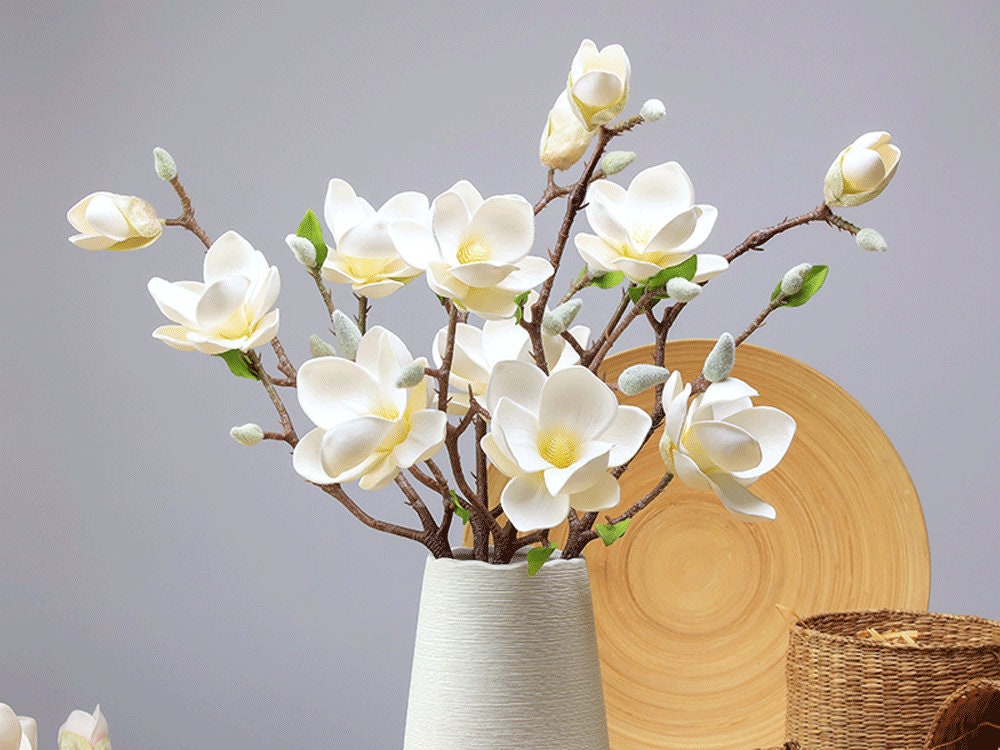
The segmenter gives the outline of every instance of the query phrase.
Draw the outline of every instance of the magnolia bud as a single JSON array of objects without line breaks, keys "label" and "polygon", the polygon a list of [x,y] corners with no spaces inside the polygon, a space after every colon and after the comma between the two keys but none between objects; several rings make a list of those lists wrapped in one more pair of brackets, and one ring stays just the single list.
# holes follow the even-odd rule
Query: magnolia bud
[{"label": "magnolia bud", "polygon": [[618,378],[618,387],[625,395],[634,396],[652,387],[666,382],[670,376],[670,371],[660,366],[645,364],[638,364],[626,368]]},{"label": "magnolia bud", "polygon": [[261,442],[264,438],[264,431],[260,426],[254,423],[248,423],[243,425],[233,427],[230,431],[230,436],[235,440],[245,446],[253,446]]},{"label": "magnolia bud", "polygon": [[157,175],[163,180],[169,182],[177,177],[177,167],[175,161],[169,152],[161,148],[157,147],[153,149],[154,160],[154,164]]},{"label": "magnolia bud", "polygon": [[311,241],[303,237],[293,234],[288,234],[285,239],[286,243],[298,261],[307,268],[312,269],[316,267],[317,263],[316,249]]},{"label": "magnolia bud", "polygon": [[725,380],[729,375],[735,363],[735,342],[731,334],[723,333],[706,359],[703,368],[702,374],[709,381],[713,383]]},{"label": "magnolia bud", "polygon": [[644,121],[650,122],[662,119],[666,114],[666,109],[664,104],[660,99],[652,98],[645,101],[640,110],[640,115]]},{"label": "magnolia bud", "polygon": [[569,328],[582,306],[582,300],[574,299],[560,305],[553,310],[545,313],[542,324],[542,333],[546,336],[554,337],[558,336]]},{"label": "magnolia bud", "polygon": [[858,246],[864,250],[874,252],[886,252],[888,249],[886,241],[878,231],[870,228],[862,228],[854,238]]},{"label": "magnolia bud", "polygon": [[786,272],[781,281],[780,286],[780,295],[783,297],[789,297],[799,292],[802,288],[805,279],[808,274],[813,268],[812,264],[804,263],[796,266]]},{"label": "magnolia bud", "polygon": [[546,125],[541,138],[539,153],[541,163],[549,168],[564,170],[571,168],[585,153],[596,131],[586,129],[573,111],[566,92],[564,90],[557,99],[550,111]]},{"label": "magnolia bud", "polygon": [[871,200],[879,195],[893,178],[901,155],[900,149],[891,143],[891,135],[881,130],[862,135],[840,153],[831,165],[824,180],[824,199],[828,206],[856,206]]},{"label": "magnolia bud", "polygon": [[362,337],[361,331],[353,320],[347,315],[340,310],[336,310],[333,315],[332,319],[334,331],[344,357],[350,360],[354,360]]},{"label": "magnolia bud", "polygon": [[631,164],[636,158],[636,153],[629,151],[613,151],[605,154],[600,161],[600,169],[607,175],[612,175],[621,172]]},{"label": "magnolia bud", "polygon": [[310,352],[313,357],[336,356],[337,352],[333,345],[325,341],[317,335],[314,334],[310,336],[309,342]]},{"label": "magnolia bud", "polygon": [[666,282],[666,291],[669,297],[679,302],[688,302],[692,300],[701,293],[702,287],[698,284],[692,282],[682,277],[673,277]]},{"label": "magnolia bud", "polygon": [[420,358],[401,369],[396,379],[395,384],[396,388],[406,389],[415,387],[423,383],[425,375],[426,360]]}]

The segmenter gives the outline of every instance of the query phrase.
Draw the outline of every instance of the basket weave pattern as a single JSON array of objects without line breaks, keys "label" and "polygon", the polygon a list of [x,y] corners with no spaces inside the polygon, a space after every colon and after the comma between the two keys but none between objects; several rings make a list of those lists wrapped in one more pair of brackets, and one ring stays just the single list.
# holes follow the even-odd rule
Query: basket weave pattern
[{"label": "basket weave pattern", "polygon": [[[981,618],[894,610],[827,613],[806,618],[791,626],[787,664],[788,700],[787,737],[796,740],[804,750],[921,750],[942,701],[970,680],[980,677],[1000,680],[1000,623]],[[916,644],[882,642],[857,636],[870,627],[882,633],[897,631],[917,631]]]}]

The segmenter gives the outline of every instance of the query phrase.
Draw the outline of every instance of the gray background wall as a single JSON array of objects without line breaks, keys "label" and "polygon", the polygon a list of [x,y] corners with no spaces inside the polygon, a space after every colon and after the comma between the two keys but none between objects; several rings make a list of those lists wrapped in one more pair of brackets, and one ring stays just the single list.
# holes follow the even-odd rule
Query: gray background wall
[{"label": "gray background wall", "polygon": [[[838,151],[863,131],[887,128],[905,153],[897,179],[876,202],[842,213],[885,234],[891,253],[866,255],[845,236],[819,226],[790,233],[710,287],[677,334],[708,336],[743,326],[782,271],[804,260],[832,264],[828,288],[806,308],[778,319],[754,339],[823,370],[860,400],[891,437],[921,492],[933,556],[932,609],[1000,617],[997,538],[995,345],[998,5],[994,3],[574,2],[532,3],[5,3],[0,11],[0,128],[5,178],[0,185],[4,249],[2,497],[0,529],[0,699],[39,719],[43,747],[54,748],[55,731],[70,709],[105,705],[116,747],[399,747],[423,551],[414,545],[368,533],[322,494],[298,481],[280,444],[246,450],[226,437],[229,426],[251,420],[271,425],[270,405],[252,382],[233,380],[218,361],[170,350],[148,335],[162,320],[144,288],[148,277],[197,278],[202,251],[193,238],[174,230],[147,251],[94,255],[67,244],[66,208],[93,189],[143,195],[170,216],[176,201],[152,172],[150,150],[158,144],[172,150],[209,234],[235,227],[283,269],[283,338],[298,362],[306,355],[305,335],[323,327],[323,308],[281,241],[309,206],[320,209],[327,179],[342,176],[375,203],[404,188],[436,194],[466,176],[486,194],[517,192],[535,198],[545,178],[536,156],[538,134],[581,38],[625,44],[633,63],[633,109],[653,95],[668,103],[669,117],[623,141],[644,167],[675,158],[690,172],[700,200],[720,207],[720,218],[706,250],[726,251],[750,231],[818,204],[824,171]],[[417,351],[440,325],[421,280],[379,310]],[[375,509],[399,506],[394,494],[369,499]],[[551,236],[553,216],[540,222],[540,237]]]}]

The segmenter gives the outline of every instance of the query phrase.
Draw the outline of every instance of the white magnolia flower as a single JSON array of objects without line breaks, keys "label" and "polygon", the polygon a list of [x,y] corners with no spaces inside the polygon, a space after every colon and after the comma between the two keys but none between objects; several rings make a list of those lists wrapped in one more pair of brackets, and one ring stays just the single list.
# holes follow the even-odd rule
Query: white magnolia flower
[{"label": "white magnolia flower", "polygon": [[574,111],[586,128],[592,130],[611,121],[623,111],[628,99],[630,84],[630,61],[622,46],[617,44],[607,46],[599,50],[593,41],[586,39],[581,44],[572,62],[567,85],[567,92]]},{"label": "white magnolia flower", "polygon": [[830,206],[856,206],[872,200],[880,194],[892,179],[896,171],[901,154],[900,149],[891,143],[890,133],[877,131],[862,135],[840,153],[829,168],[824,183],[824,195],[826,204]]},{"label": "white magnolia flower", "polygon": [[[692,183],[682,167],[674,161],[643,170],[631,182],[627,190],[608,180],[596,181],[588,190],[587,220],[596,234],[579,233],[574,238],[579,253],[590,268],[606,272],[621,271],[633,282],[641,283],[665,268],[686,261],[707,238],[717,218],[717,208],[707,205],[695,205]],[[726,269],[729,264],[723,256],[700,254],[695,282],[704,281]]]},{"label": "white magnolia flower", "polygon": [[742,516],[775,519],[775,509],[750,492],[747,487],[778,464],[788,449],[796,427],[795,422],[790,416],[773,407],[753,406],[751,398],[759,394],[743,381],[731,378],[712,384],[688,404],[692,385],[683,385],[679,373],[674,372],[664,387],[663,398],[666,407],[665,425],[659,448],[668,469],[687,485],[697,490],[712,490],[730,511]]},{"label": "white magnolia flower", "polygon": [[280,278],[278,268],[269,265],[264,255],[235,231],[228,231],[213,243],[204,258],[204,283],[192,281],[168,282],[159,277],[149,280],[148,289],[162,313],[177,324],[158,327],[153,333],[154,337],[179,350],[218,354],[235,349],[246,351],[267,343],[277,335],[279,322],[278,310],[269,311],[276,301],[280,290]]},{"label": "white magnolia flower", "polygon": [[[479,402],[485,404],[484,398],[492,371],[500,361],[517,360],[532,364],[531,344],[529,334],[512,319],[499,321],[487,321],[481,329],[468,324],[457,324],[450,379],[451,392],[448,409],[450,414],[464,415],[470,406],[469,387]],[[574,349],[561,335],[547,336],[543,333],[542,340],[549,372],[580,364],[579,356]],[[447,344],[447,326],[437,332],[433,353],[436,366],[441,367]],[[567,331],[583,347],[587,347],[591,330],[585,326],[574,326]],[[525,317],[530,320],[530,301],[525,307]]]},{"label": "white magnolia flower", "polygon": [[540,149],[540,160],[543,165],[560,170],[566,170],[573,166],[585,153],[596,131],[585,128],[571,107],[567,93],[563,91],[556,100],[548,116],[547,122],[541,138]]},{"label": "white magnolia flower", "polygon": [[546,377],[537,367],[517,360],[497,363],[487,388],[487,404],[492,414],[491,431],[482,439],[481,446],[498,470],[511,478],[500,495],[502,508],[514,526],[521,531],[554,527],[565,519],[571,507],[587,512],[612,508],[619,502],[620,490],[617,479],[607,471],[630,460],[639,449],[651,424],[650,416],[637,407],[619,405],[613,391],[588,369],[579,365],[559,370]]},{"label": "white magnolia flower", "polygon": [[58,732],[58,750],[112,750],[108,734],[108,723],[97,705],[93,714],[78,710],[74,710],[69,716]]},{"label": "white magnolia flower", "polygon": [[335,247],[331,247],[322,268],[323,278],[335,283],[349,283],[356,293],[372,298],[382,298],[401,288],[422,272],[408,265],[400,256],[390,232],[390,227],[397,221],[410,221],[425,226],[429,225],[429,202],[425,195],[415,192],[400,193],[387,200],[377,211],[364,199],[358,196],[348,182],[333,178],[329,183],[324,206],[324,218],[334,237]]},{"label": "white magnolia flower", "polygon": [[338,357],[322,357],[306,361],[298,371],[298,398],[303,411],[318,427],[305,435],[294,449],[293,463],[295,470],[306,479],[317,484],[331,484],[358,480],[362,489],[377,489],[390,483],[399,472],[431,457],[443,444],[447,422],[446,414],[428,406],[430,394],[426,381],[409,388],[398,388],[396,383],[401,371],[415,361],[404,344],[396,335],[381,327],[373,327],[362,337],[354,362]]},{"label": "white magnolia flower", "polygon": [[432,206],[432,229],[413,221],[398,221],[391,225],[390,232],[404,260],[413,267],[426,270],[428,284],[434,292],[487,319],[512,318],[516,308],[514,297],[541,283],[554,272],[548,260],[527,255],[534,241],[534,213],[531,204],[523,197],[516,195],[494,196],[485,200],[468,181],[459,181],[452,188],[435,199]]},{"label": "white magnolia flower", "polygon": [[0,703],[0,750],[37,750],[37,723],[33,718],[18,716],[10,706]]},{"label": "white magnolia flower", "polygon": [[70,237],[69,241],[85,249],[122,251],[143,248],[153,243],[162,233],[163,225],[152,206],[141,198],[105,192],[95,192],[82,199],[67,212],[67,219],[79,234]]}]

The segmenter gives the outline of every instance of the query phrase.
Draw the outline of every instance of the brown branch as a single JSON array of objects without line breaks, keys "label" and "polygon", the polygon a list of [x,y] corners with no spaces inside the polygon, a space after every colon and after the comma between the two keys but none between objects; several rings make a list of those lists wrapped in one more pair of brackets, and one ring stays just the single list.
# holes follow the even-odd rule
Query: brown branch
[{"label": "brown branch", "polygon": [[298,443],[298,438],[286,408],[271,379],[263,366],[259,354],[252,349],[245,353],[245,359],[251,372],[259,379],[267,392],[277,412],[286,436],[285,440],[294,446]]},{"label": "brown branch", "polygon": [[212,241],[196,221],[194,210],[190,199],[177,176],[169,181],[181,203],[182,213],[180,217],[165,220],[164,224],[168,226],[179,226],[195,234],[207,250],[211,247]]},{"label": "brown branch", "polygon": [[577,339],[568,331],[562,331],[560,335],[574,350],[581,359],[586,355],[586,351]]},{"label": "brown branch", "polygon": [[447,413],[448,392],[455,345],[455,334],[458,321],[457,309],[454,303],[448,303],[449,318],[446,336],[446,348],[442,358],[442,364],[437,368],[438,388],[438,410]]},{"label": "brown branch", "polygon": [[424,531],[429,534],[436,534],[438,530],[438,525],[422,500],[419,494],[406,478],[404,474],[400,473],[395,478],[395,482],[407,499],[406,504],[414,509],[421,521]]},{"label": "brown branch", "polygon": [[334,498],[366,526],[375,530],[417,541],[424,542],[424,532],[377,519],[370,515],[358,506],[343,489],[340,484],[325,485],[315,484],[323,491]]},{"label": "brown branch", "polygon": [[815,221],[824,221],[836,227],[837,225],[834,221],[838,219],[825,203],[812,210],[792,219],[787,219],[773,226],[753,232],[748,237],[725,256],[730,263],[748,251],[758,249],[775,236],[789,229]]},{"label": "brown branch", "polygon": [[277,358],[279,369],[291,383],[281,383],[284,385],[290,385],[294,386],[297,373],[295,366],[292,364],[277,336],[270,341]]},{"label": "brown branch", "polygon": [[371,308],[368,303],[368,299],[366,296],[356,294],[354,295],[358,302],[357,326],[362,334],[366,333],[367,327],[367,315]]}]

